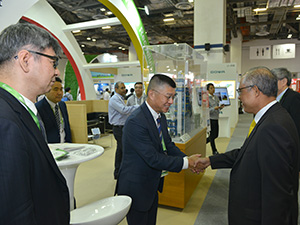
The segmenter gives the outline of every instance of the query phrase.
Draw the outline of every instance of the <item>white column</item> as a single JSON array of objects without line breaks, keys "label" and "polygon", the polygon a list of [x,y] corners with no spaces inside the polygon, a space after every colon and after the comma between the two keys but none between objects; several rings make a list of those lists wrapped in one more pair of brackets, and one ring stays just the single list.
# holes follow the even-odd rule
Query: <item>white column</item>
[{"label": "white column", "polygon": [[134,61],[138,60],[138,57],[134,46],[132,42],[131,41],[129,48],[129,54],[128,52],[129,56],[129,61]]},{"label": "white column", "polygon": [[242,39],[242,35],[240,31],[238,31],[237,34],[238,34],[237,38],[233,38],[231,39],[230,50],[230,62],[232,63],[236,63],[236,65],[237,73],[240,74],[242,73]]},{"label": "white column", "polygon": [[[207,60],[208,63],[221,63],[225,62],[223,47],[226,41],[226,0],[194,0],[194,43],[195,49],[199,51]],[[211,47],[210,51],[204,51],[204,43],[210,43]]]}]

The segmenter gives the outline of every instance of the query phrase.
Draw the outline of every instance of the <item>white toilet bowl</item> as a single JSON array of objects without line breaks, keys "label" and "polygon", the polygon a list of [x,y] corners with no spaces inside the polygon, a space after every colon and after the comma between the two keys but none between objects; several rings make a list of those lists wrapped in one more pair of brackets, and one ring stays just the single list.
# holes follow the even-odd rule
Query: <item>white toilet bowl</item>
[{"label": "white toilet bowl", "polygon": [[79,208],[71,211],[71,215],[70,222],[71,225],[115,225],[121,222],[127,214],[130,208],[132,201],[130,196],[116,196],[107,198],[100,200]]}]

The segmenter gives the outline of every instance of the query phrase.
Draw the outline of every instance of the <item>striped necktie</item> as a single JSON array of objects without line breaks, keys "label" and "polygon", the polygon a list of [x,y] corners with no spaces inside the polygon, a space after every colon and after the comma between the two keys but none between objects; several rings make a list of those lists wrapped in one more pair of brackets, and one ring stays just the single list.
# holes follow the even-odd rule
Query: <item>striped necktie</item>
[{"label": "striped necktie", "polygon": [[58,128],[59,131],[60,129],[60,117],[58,108],[58,104],[56,104],[55,107],[55,117]]},{"label": "striped necktie", "polygon": [[248,137],[249,137],[256,124],[255,120],[253,119],[252,123],[251,124],[249,130],[247,138]]},{"label": "striped necktie", "polygon": [[160,140],[162,143],[162,137],[161,122],[161,118],[160,115],[157,119],[157,127],[159,135]]}]

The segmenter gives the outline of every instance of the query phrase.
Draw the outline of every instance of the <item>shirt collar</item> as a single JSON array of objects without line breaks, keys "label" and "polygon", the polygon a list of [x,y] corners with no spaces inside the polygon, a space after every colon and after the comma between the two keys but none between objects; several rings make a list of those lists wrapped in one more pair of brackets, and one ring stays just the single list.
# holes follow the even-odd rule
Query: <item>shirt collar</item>
[{"label": "shirt collar", "polygon": [[275,100],[271,102],[265,106],[255,115],[254,119],[256,123],[257,124],[261,118],[266,112],[270,107],[277,103],[277,101]]},{"label": "shirt collar", "polygon": [[288,86],[284,91],[279,94],[276,98],[276,99],[279,103],[282,97],[288,89]]},{"label": "shirt collar", "polygon": [[20,94],[23,98],[26,105],[36,116],[37,114],[37,110],[35,104],[23,95],[21,94]]},{"label": "shirt collar", "polygon": [[52,108],[54,109],[56,105],[56,104],[51,101],[45,96],[46,100],[47,100],[51,107]]},{"label": "shirt collar", "polygon": [[155,122],[156,122],[157,118],[161,116],[160,113],[158,113],[154,110],[152,108],[148,103],[146,100],[146,104],[152,115]]}]

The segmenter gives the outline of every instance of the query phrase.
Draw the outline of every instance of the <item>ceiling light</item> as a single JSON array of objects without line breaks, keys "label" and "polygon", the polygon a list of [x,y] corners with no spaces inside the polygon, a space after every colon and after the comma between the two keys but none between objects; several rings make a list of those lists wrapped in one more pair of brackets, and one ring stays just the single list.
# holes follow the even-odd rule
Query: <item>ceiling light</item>
[{"label": "ceiling light", "polygon": [[174,18],[167,18],[162,20],[165,22],[169,22],[174,21]]},{"label": "ceiling light", "polygon": [[91,40],[91,37],[87,37],[87,40]]},{"label": "ceiling light", "polygon": [[165,17],[171,17],[175,15],[172,13],[167,13],[169,14],[164,14]]},{"label": "ceiling light", "polygon": [[288,39],[292,38],[292,34],[288,34],[287,38],[290,38]]},{"label": "ceiling light", "polygon": [[138,8],[138,9],[143,10],[145,11],[146,15],[149,15],[149,10],[148,6],[145,5],[143,8],[139,7]]},{"label": "ceiling light", "polygon": [[300,8],[300,5],[294,5],[294,8]]},{"label": "ceiling light", "polygon": [[123,51],[127,49],[123,48],[122,48]]},{"label": "ceiling light", "polygon": [[111,26],[103,26],[102,29],[111,29]]},{"label": "ceiling light", "polygon": [[105,14],[110,15],[114,14],[110,11],[109,11]]},{"label": "ceiling light", "polygon": [[145,5],[144,8],[146,14],[149,15],[149,10],[148,6]]},{"label": "ceiling light", "polygon": [[193,3],[195,1],[191,0],[188,0],[188,2]]},{"label": "ceiling light", "polygon": [[73,30],[72,33],[80,33],[82,31],[80,30]]},{"label": "ceiling light", "polygon": [[300,20],[300,13],[297,18],[296,19],[296,20]]},{"label": "ceiling light", "polygon": [[268,9],[266,8],[257,8],[252,10],[255,12],[259,12],[266,11]]},{"label": "ceiling light", "polygon": [[93,38],[92,41],[95,42],[96,42],[96,39]]},{"label": "ceiling light", "polygon": [[81,47],[85,47],[84,43],[83,45],[82,43]]},{"label": "ceiling light", "polygon": [[100,8],[100,12],[101,11],[103,12],[107,10],[104,8]]}]

